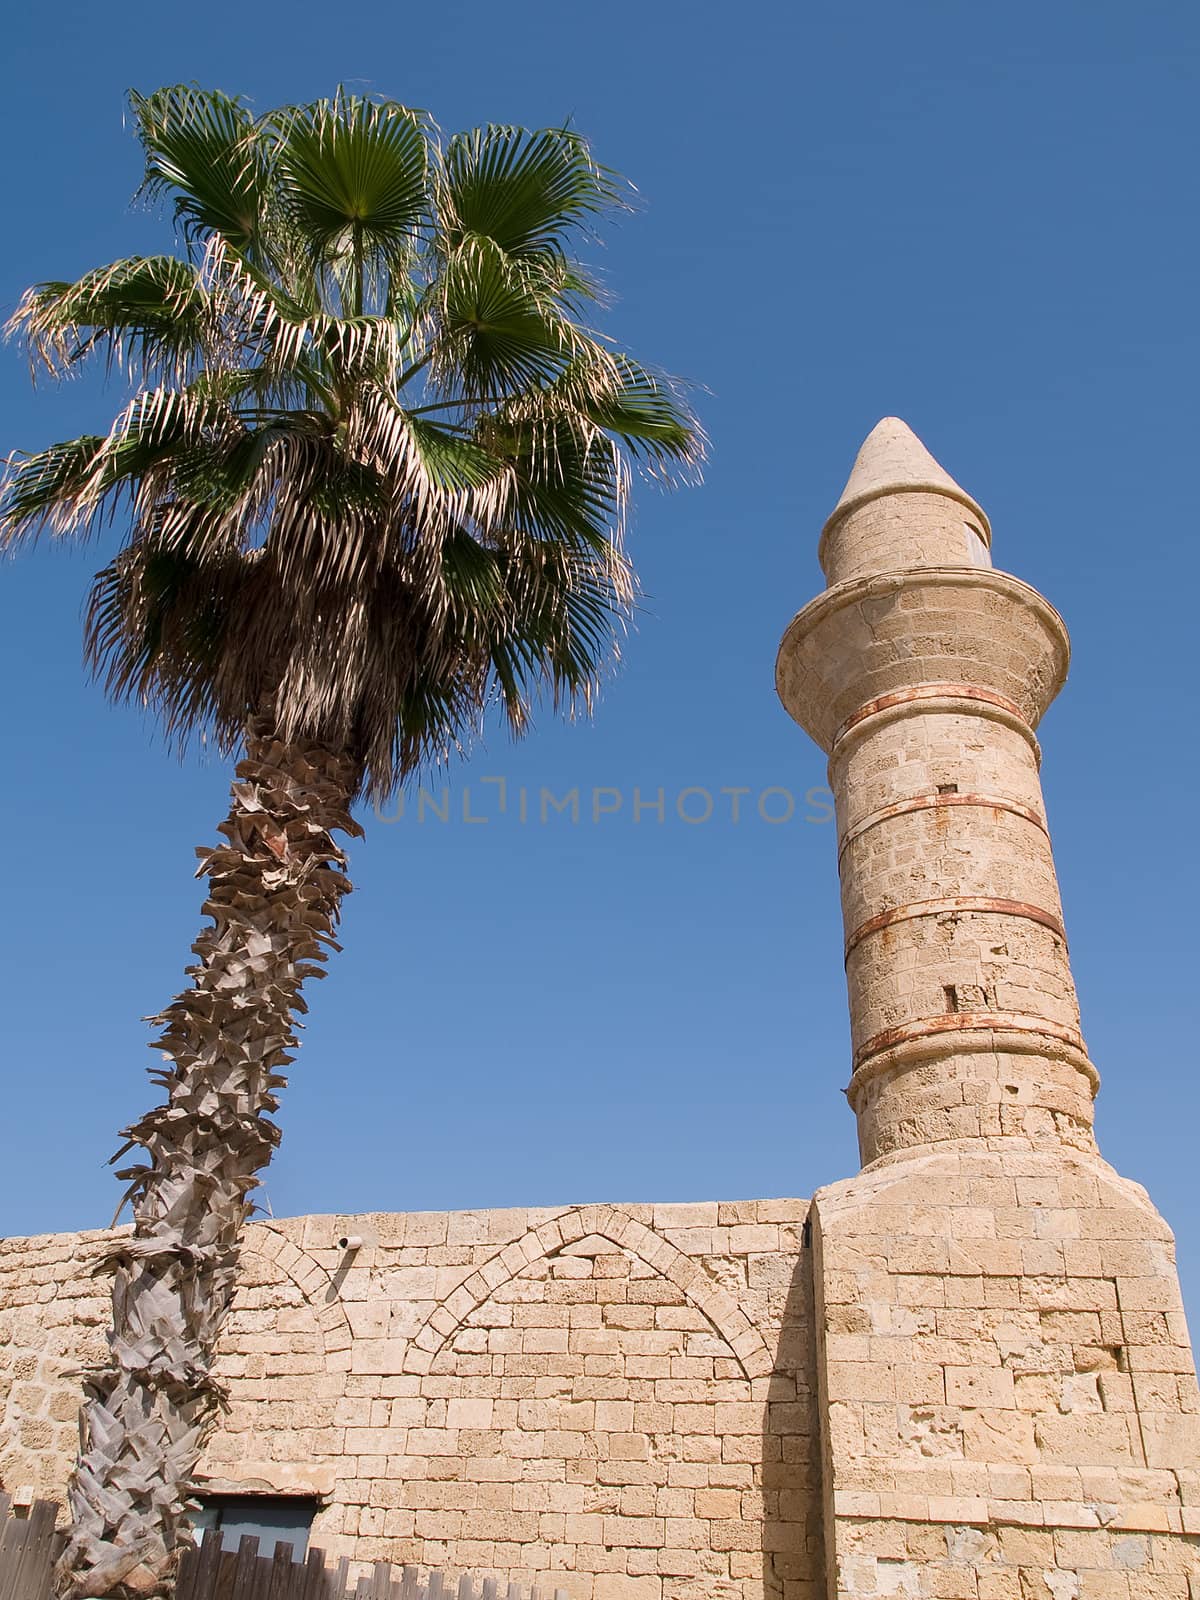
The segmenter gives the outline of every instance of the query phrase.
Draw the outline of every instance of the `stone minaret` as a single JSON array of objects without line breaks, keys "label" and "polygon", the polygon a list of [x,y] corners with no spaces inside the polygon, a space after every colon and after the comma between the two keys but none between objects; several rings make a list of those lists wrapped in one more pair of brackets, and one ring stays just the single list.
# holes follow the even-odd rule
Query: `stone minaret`
[{"label": "stone minaret", "polygon": [[854,1069],[850,1090],[865,1163],[900,1150],[982,1138],[1092,1147],[1092,1099],[1098,1079],[1083,1045],[1038,774],[1040,752],[1034,729],[1066,677],[1069,644],[1061,618],[1033,589],[991,566],[988,517],[937,464],[903,422],[885,418],[867,438],[818,549],[830,587],[795,619],[779,653],[779,691],[786,707],[830,756],[830,781],[836,798]]},{"label": "stone minaret", "polygon": [[813,1212],[831,1595],[899,1594],[969,1600],[1200,1600],[1200,1406],[1168,1230],[1142,1189],[1120,1178],[1095,1151],[1091,1107],[1099,1080],[1083,1042],[1041,790],[1036,725],[1065,680],[1069,646],[1063,620],[1034,589],[991,566],[989,520],[900,420],[884,419],[866,440],[818,547],[829,588],[795,617],[780,648],[777,683],[785,707],[827,753],[836,802],[853,1058],[848,1094],[858,1122],[863,1174],[816,1195]]}]

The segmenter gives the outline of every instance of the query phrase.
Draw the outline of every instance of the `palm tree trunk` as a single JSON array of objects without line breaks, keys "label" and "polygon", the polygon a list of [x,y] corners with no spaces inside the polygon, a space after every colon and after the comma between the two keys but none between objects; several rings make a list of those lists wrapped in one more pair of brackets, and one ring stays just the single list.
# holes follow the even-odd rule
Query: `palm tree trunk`
[{"label": "palm tree trunk", "polygon": [[114,1244],[102,1267],[115,1273],[108,1363],[86,1375],[80,1453],[67,1495],[73,1526],[58,1571],[59,1593],[76,1597],[168,1593],[196,1462],[223,1395],[213,1373],[215,1347],[234,1289],[242,1227],[252,1207],[248,1197],[277,1145],[280,1131],[269,1119],[297,1042],[295,1013],[304,1011],[303,980],[321,975],[348,882],[334,832],[360,834],[348,811],[360,770],[344,756],[307,743],[284,744],[261,719],[249,728],[219,846],[198,852],[210,886],[203,912],[213,920],[193,945],[192,985],[156,1018],[167,1066],[151,1073],[166,1091],[166,1100],[124,1133],[147,1157],[118,1176],[130,1180],[134,1231]]}]

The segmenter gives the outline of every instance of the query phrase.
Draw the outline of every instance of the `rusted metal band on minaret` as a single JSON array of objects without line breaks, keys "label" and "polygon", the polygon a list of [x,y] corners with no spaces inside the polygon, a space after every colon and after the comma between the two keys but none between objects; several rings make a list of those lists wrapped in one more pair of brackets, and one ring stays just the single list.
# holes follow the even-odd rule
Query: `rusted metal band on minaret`
[{"label": "rusted metal band on minaret", "polygon": [[941,1014],[896,1026],[873,1035],[853,1051],[853,1076],[847,1092],[853,1097],[883,1063],[881,1059],[906,1046],[922,1047],[922,1057],[936,1052],[937,1040],[948,1035],[956,1035],[953,1047],[956,1052],[963,1047],[962,1034],[975,1033],[980,1036],[979,1049],[1022,1053],[1037,1052],[1039,1042],[1065,1048],[1072,1065],[1090,1081],[1094,1092],[1100,1077],[1089,1057],[1080,1030],[1026,1013],[972,1011]]},{"label": "rusted metal band on minaret", "polygon": [[1060,918],[1051,912],[1028,903],[987,896],[957,896],[918,901],[884,911],[864,921],[847,936],[844,953],[847,960],[858,944],[867,937],[899,922],[919,918],[972,913],[1014,917],[1038,923],[1051,931],[1066,944],[1066,933]]},{"label": "rusted metal band on minaret", "polygon": [[868,701],[844,721],[834,734],[830,747],[831,756],[850,732],[869,719],[887,711],[919,704],[928,709],[926,702],[937,700],[964,701],[1003,712],[1033,738],[1033,731],[1028,719],[1017,704],[995,692],[972,685],[952,682],[940,682],[920,685],[886,694]]},{"label": "rusted metal band on minaret", "polygon": [[955,1012],[918,1020],[881,1031],[864,1042],[854,1053],[855,1072],[871,1056],[910,1041],[930,1038],[936,1035],[966,1031],[1002,1031],[1042,1035],[1083,1051],[1082,1037],[1077,1030],[1042,1019],[1035,1019],[1023,1014],[992,1012]]},{"label": "rusted metal band on minaret", "polygon": [[933,792],[912,797],[880,809],[866,816],[847,830],[839,843],[839,859],[848,846],[869,830],[892,818],[922,810],[961,807],[981,808],[1008,813],[1032,824],[1048,837],[1048,828],[1044,819],[1035,809],[1004,797],[973,793],[962,794]]}]

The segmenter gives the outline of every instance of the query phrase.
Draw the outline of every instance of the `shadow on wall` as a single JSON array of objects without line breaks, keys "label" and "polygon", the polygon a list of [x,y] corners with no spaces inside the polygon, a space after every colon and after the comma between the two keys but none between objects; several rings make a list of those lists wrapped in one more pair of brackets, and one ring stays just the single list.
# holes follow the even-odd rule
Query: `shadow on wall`
[{"label": "shadow on wall", "polygon": [[762,1437],[762,1539],[764,1600],[825,1600],[825,1588],[818,1390],[812,1273],[813,1259],[807,1223],[804,1229],[805,1244],[788,1281],[777,1288],[780,1329],[773,1370],[769,1378]]}]

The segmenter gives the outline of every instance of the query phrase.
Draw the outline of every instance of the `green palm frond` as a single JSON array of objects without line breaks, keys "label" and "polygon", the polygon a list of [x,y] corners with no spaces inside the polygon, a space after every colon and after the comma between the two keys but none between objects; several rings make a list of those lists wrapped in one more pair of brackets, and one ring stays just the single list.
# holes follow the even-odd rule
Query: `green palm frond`
[{"label": "green palm frond", "polygon": [[142,192],[150,198],[166,196],[173,200],[175,218],[189,242],[203,241],[216,234],[253,260],[263,247],[262,231],[269,190],[267,152],[252,115],[241,101],[218,92],[183,84],[164,87],[145,97],[133,91],[129,96],[146,160]]},{"label": "green palm frond", "polygon": [[470,233],[490,240],[507,255],[567,258],[572,233],[590,219],[607,212],[622,202],[622,186],[616,174],[596,165],[583,138],[565,128],[532,132],[518,127],[494,125],[455,136],[448,142],[438,195],[441,228],[451,251]]},{"label": "green palm frond", "polygon": [[518,734],[525,730],[533,703],[546,691],[556,709],[590,709],[596,688],[595,660],[610,651],[614,630],[623,627],[627,608],[615,600],[628,574],[613,571],[611,563],[561,551],[521,549],[504,562],[508,625],[494,631],[489,650],[489,669],[511,727]]},{"label": "green palm frond", "polygon": [[430,158],[427,126],[421,114],[394,104],[339,93],[334,99],[278,113],[271,119],[277,134],[276,163],[279,201],[298,238],[310,251],[315,272],[331,271],[338,285],[342,312],[359,317],[390,282],[402,284],[412,262],[427,215]]},{"label": "green palm frond", "polygon": [[190,369],[207,342],[210,305],[204,286],[191,264],[170,256],[125,259],[88,273],[75,283],[46,282],[26,291],[7,329],[25,340],[35,363],[57,377],[99,349],[122,370],[136,369],[145,382],[165,375],[180,376]]},{"label": "green palm frond", "polygon": [[567,371],[560,386],[568,408],[576,407],[605,433],[619,438],[629,454],[657,475],[677,467],[686,474],[698,467],[703,455],[705,438],[673,384],[624,356],[605,362],[599,371],[580,362]]},{"label": "green palm frond", "polygon": [[417,766],[468,745],[493,704],[521,731],[540,695],[562,708],[588,707],[632,610],[636,582],[621,543],[634,466],[667,479],[695,472],[704,439],[676,385],[613,348],[581,318],[595,291],[574,252],[578,237],[621,201],[621,186],[572,131],[488,127],[441,143],[423,112],[347,93],[255,118],[240,100],[179,84],[131,100],[146,156],[145,191],[172,201],[188,255],[137,258],[29,291],[9,326],[39,365],[59,375],[99,351],[132,387],[110,430],[13,459],[0,496],[0,535],[10,542],[38,531],[90,533],[118,516],[127,530],[122,550],[96,578],[87,625],[88,658],[110,694],[150,705],[173,740],[204,728],[228,748],[266,707],[284,739],[310,739],[353,756],[371,793],[383,798]]},{"label": "green palm frond", "polygon": [[570,549],[620,550],[629,482],[629,470],[619,445],[586,419],[554,411],[544,414],[522,414],[483,419],[479,428],[497,453],[503,452],[507,464],[502,499],[497,495],[496,523],[524,537],[559,543]]},{"label": "green palm frond", "polygon": [[473,396],[492,401],[555,382],[580,348],[592,346],[586,335],[565,316],[555,300],[554,285],[509,257],[491,240],[470,234],[447,260],[437,283],[436,313],[439,330],[433,341],[432,376],[438,393],[452,397]]},{"label": "green palm frond", "polygon": [[407,424],[414,447],[431,484],[436,490],[449,497],[464,496],[470,492],[482,490],[497,474],[497,463],[494,456],[469,436],[426,417],[410,417]]},{"label": "green palm frond", "polygon": [[10,545],[35,536],[44,529],[59,534],[87,534],[95,531],[92,518],[81,515],[77,500],[90,479],[94,461],[105,442],[104,435],[85,435],[30,454],[14,454],[9,461],[4,494],[4,529],[6,541]]}]

